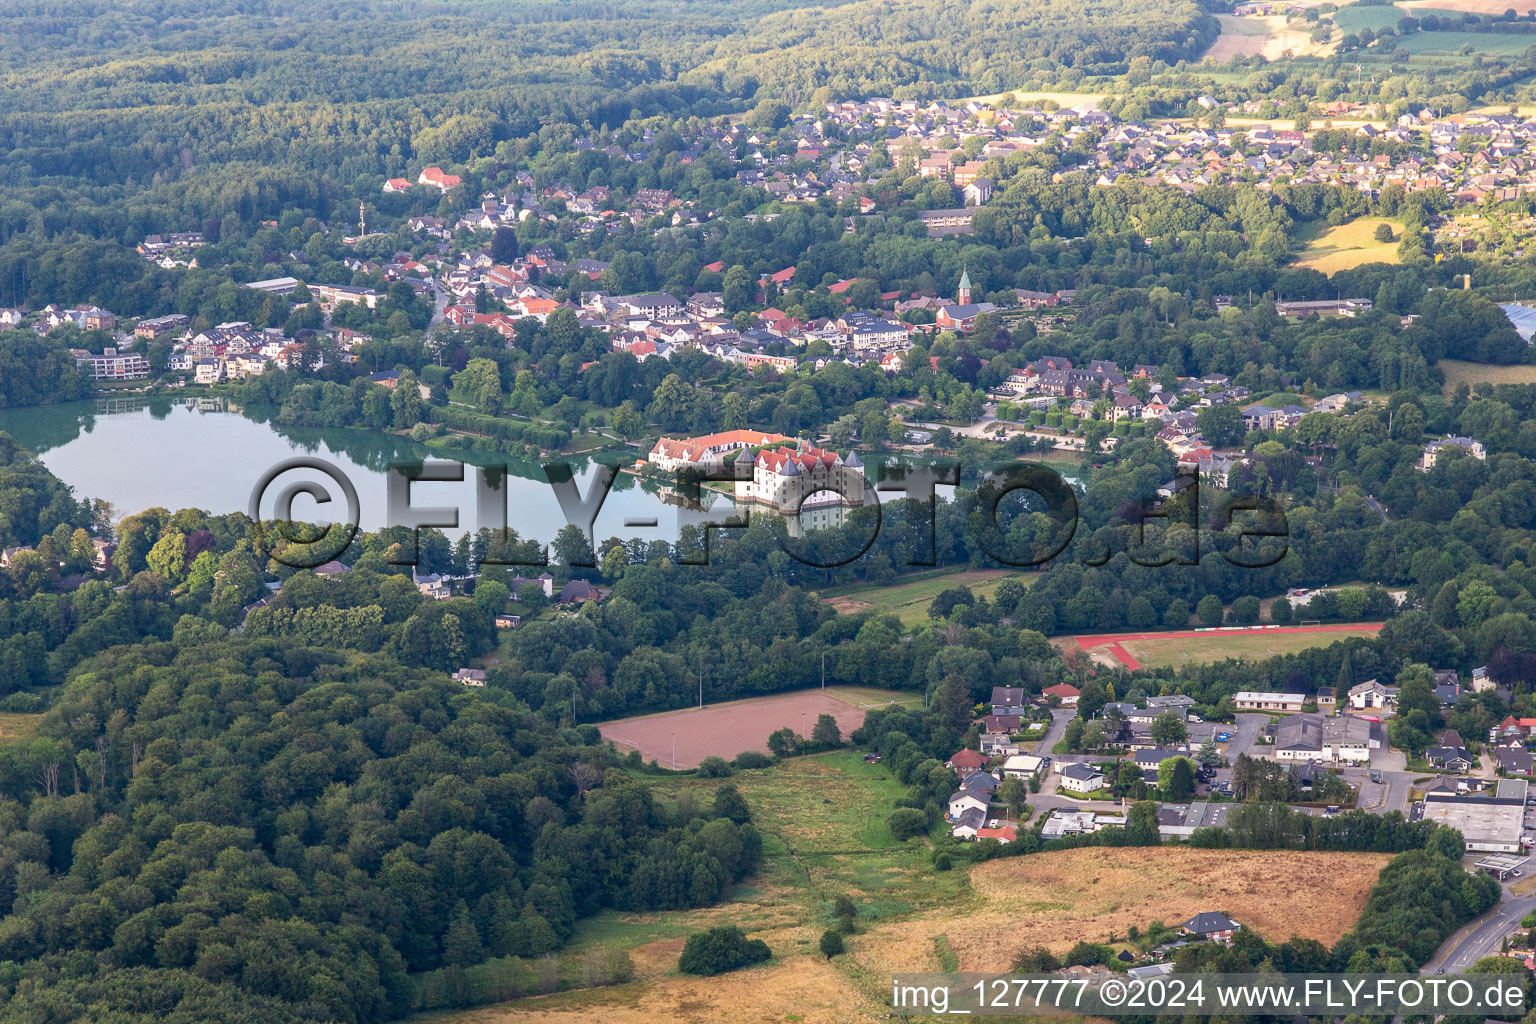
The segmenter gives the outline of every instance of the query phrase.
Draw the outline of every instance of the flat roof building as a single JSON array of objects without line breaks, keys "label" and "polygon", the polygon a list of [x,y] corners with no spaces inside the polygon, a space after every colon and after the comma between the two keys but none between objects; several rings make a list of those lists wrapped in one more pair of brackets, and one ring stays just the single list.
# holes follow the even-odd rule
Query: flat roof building
[{"label": "flat roof building", "polygon": [[1520,852],[1528,781],[1516,779],[1499,781],[1493,794],[1461,795],[1434,791],[1425,795],[1422,807],[1422,818],[1456,829],[1461,832],[1467,851],[1516,854]]}]

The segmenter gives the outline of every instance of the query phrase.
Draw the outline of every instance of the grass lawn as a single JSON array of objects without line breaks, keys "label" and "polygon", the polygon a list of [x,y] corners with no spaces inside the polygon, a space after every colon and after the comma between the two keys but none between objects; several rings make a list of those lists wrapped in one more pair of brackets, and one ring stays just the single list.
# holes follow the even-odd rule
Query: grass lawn
[{"label": "grass lawn", "polygon": [[1521,384],[1536,383],[1536,365],[1521,364],[1511,365],[1484,364],[1452,359],[1443,359],[1437,364],[1446,376],[1442,394],[1449,397],[1459,382],[1466,382],[1469,387],[1479,382],[1486,381],[1496,384]]},{"label": "grass lawn", "polygon": [[[1312,268],[1328,275],[1369,263],[1398,263],[1397,247],[1401,237],[1401,224],[1383,218],[1363,217],[1342,225],[1332,226],[1320,221],[1303,225],[1297,233],[1298,240],[1305,244],[1296,265]],[[1373,233],[1383,223],[1391,224],[1394,234],[1394,242],[1378,242]]]},{"label": "grass lawn", "polygon": [[1373,636],[1371,629],[1335,630],[1312,633],[1214,633],[1206,637],[1171,637],[1166,639],[1122,640],[1122,647],[1145,668],[1208,663],[1230,658],[1242,660],[1257,660],[1280,654],[1289,654],[1316,647],[1327,646],[1354,636]]},{"label": "grass lawn", "polygon": [[35,734],[39,724],[44,716],[39,714],[0,712],[0,745],[25,742]]},{"label": "grass lawn", "polygon": [[823,593],[823,599],[841,613],[848,614],[871,610],[881,613],[896,615],[906,627],[929,621],[927,615],[928,607],[941,591],[960,585],[968,586],[973,594],[991,599],[999,585],[1006,579],[1015,579],[1027,587],[1033,582],[1034,574],[995,570],[952,570],[884,586],[845,587]]},{"label": "grass lawn", "polygon": [[845,685],[832,685],[825,688],[826,695],[843,701],[861,709],[883,708],[892,704],[919,707],[923,704],[923,695],[904,691]]}]

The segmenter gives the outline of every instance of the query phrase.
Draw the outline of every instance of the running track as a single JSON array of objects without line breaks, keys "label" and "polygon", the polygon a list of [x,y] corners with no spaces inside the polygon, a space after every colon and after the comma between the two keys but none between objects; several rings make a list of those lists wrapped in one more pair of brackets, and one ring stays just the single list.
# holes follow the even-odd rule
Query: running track
[{"label": "running track", "polygon": [[1194,638],[1208,638],[1214,634],[1253,634],[1274,635],[1328,632],[1377,632],[1384,623],[1341,623],[1324,625],[1275,627],[1246,627],[1231,629],[1215,629],[1091,635],[1074,637],[1080,650],[1087,650],[1097,647],[1103,647],[1129,669],[1141,668],[1141,664],[1123,648],[1122,641]]}]

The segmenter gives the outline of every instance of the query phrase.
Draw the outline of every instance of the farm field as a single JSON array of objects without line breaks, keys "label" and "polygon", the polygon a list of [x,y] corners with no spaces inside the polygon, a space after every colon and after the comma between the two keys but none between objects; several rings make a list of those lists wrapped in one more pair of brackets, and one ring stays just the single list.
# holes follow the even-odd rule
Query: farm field
[{"label": "farm field", "polygon": [[[881,765],[865,764],[853,750],[790,760],[732,776],[764,837],[764,870],[734,891],[729,903],[697,910],[639,914],[608,911],[581,922],[571,945],[560,955],[562,975],[579,978],[581,960],[596,947],[628,950],[637,970],[635,982],[611,988],[583,990],[416,1019],[447,1024],[577,1023],[596,1019],[631,1024],[678,1020],[725,1024],[746,1019],[831,1024],[877,1019],[884,1014],[891,970],[938,970],[941,943],[956,956],[962,969],[1006,968],[1016,947],[1043,944],[1061,953],[1078,938],[1097,940],[1158,919],[1173,923],[1217,906],[1277,942],[1296,933],[1330,943],[1352,925],[1387,855],[1301,852],[1086,848],[990,862],[968,870],[933,873],[924,848],[895,843],[883,823],[906,788]],[[762,966],[713,978],[678,975],[675,963],[688,933],[731,922],[768,943],[775,958]],[[858,933],[848,938],[849,954],[828,962],[814,948],[822,929],[831,924],[831,900],[845,894],[858,908]],[[671,776],[652,780],[660,802],[708,801],[721,780]]]},{"label": "farm field", "polygon": [[[962,971],[1006,971],[1019,948],[1044,945],[1059,955],[1079,940],[1101,941],[1157,919],[1173,925],[1201,909],[1217,908],[1276,943],[1298,934],[1330,945],[1352,926],[1389,855],[1290,851],[1223,851],[1170,847],[1146,849],[1083,848],[987,862],[970,870],[973,901],[967,908],[947,908],[878,927],[851,945],[854,955],[874,972],[934,970],[932,936],[943,933]],[[1328,877],[1329,885],[1317,888],[1308,881],[1316,877]]]},{"label": "farm field", "polygon": [[808,736],[819,714],[833,714],[844,737],[863,723],[864,711],[850,702],[825,695],[819,689],[793,692],[657,713],[600,724],[601,735],[623,749],[638,749],[643,758],[671,768],[696,768],[704,758],[712,755],[730,759],[747,750],[767,751],[767,739],[772,732],[787,727]]},{"label": "farm field", "polygon": [[1412,55],[1431,53],[1455,54],[1464,46],[1470,46],[1473,52],[1495,56],[1518,56],[1532,45],[1536,45],[1536,36],[1516,33],[1450,32],[1417,32],[1399,40],[1396,45]]},{"label": "farm field", "polygon": [[1240,17],[1222,14],[1217,16],[1223,31],[1203,56],[1208,61],[1225,62],[1236,56],[1262,55],[1269,60],[1282,59],[1287,51],[1296,56],[1325,54],[1333,49],[1333,43],[1313,43],[1308,32],[1287,27],[1287,19],[1284,15]]},{"label": "farm field", "polygon": [[1479,382],[1487,381],[1495,384],[1536,383],[1536,366],[1526,364],[1508,365],[1485,364],[1451,359],[1443,359],[1437,364],[1446,377],[1442,393],[1449,398],[1458,383],[1465,382],[1469,387]]},{"label": "farm field", "polygon": [[1405,11],[1396,6],[1383,6],[1352,4],[1338,10],[1331,17],[1341,33],[1356,33],[1363,28],[1370,28],[1373,32],[1385,27],[1396,29],[1397,23],[1406,15]]},{"label": "farm field", "polygon": [[997,586],[1007,579],[1015,579],[1027,587],[1033,580],[1033,574],[999,570],[965,570],[938,574],[918,580],[882,586],[848,590],[829,596],[823,594],[823,599],[841,614],[851,614],[869,610],[896,615],[905,626],[927,621],[927,608],[941,591],[964,584],[977,596],[993,597]]},{"label": "farm field", "polygon": [[44,716],[40,714],[30,714],[7,712],[0,712],[0,745],[25,742],[34,735]]},{"label": "farm field", "polygon": [[[1401,233],[1401,225],[1385,218],[1363,217],[1342,225],[1332,226],[1322,222],[1304,225],[1298,233],[1298,240],[1306,243],[1296,262],[1298,266],[1308,267],[1327,274],[1350,269],[1368,263],[1399,263],[1397,248]],[[1383,223],[1390,224],[1394,233],[1394,242],[1378,242],[1373,233]]]}]

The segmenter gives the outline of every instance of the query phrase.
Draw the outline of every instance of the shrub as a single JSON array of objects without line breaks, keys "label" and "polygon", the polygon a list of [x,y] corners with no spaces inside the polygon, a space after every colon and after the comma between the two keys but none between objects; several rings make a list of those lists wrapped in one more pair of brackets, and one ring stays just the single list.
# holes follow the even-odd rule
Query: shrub
[{"label": "shrub", "polygon": [[715,975],[768,960],[772,954],[764,941],[749,939],[737,926],[721,926],[688,936],[679,963],[679,970],[684,973],[703,976]]},{"label": "shrub", "polygon": [[730,764],[722,758],[718,756],[711,755],[703,759],[698,766],[698,771],[701,776],[708,778],[720,778],[730,776],[733,770]]},{"label": "shrub", "polygon": [[900,842],[924,834],[928,828],[928,817],[920,810],[913,808],[899,808],[889,817],[888,822],[893,836]]},{"label": "shrub", "polygon": [[819,943],[820,952],[829,959],[834,956],[842,954],[845,950],[845,944],[842,935],[836,930],[826,930],[821,936]]},{"label": "shrub", "polygon": [[737,770],[748,770],[765,768],[773,765],[773,760],[770,756],[759,751],[751,750],[743,752],[736,757],[732,763]]}]

